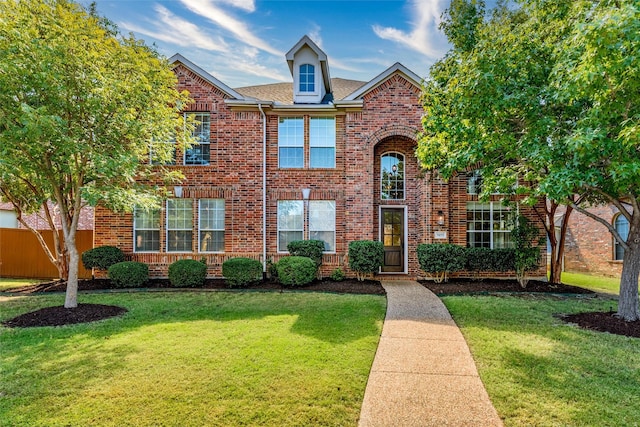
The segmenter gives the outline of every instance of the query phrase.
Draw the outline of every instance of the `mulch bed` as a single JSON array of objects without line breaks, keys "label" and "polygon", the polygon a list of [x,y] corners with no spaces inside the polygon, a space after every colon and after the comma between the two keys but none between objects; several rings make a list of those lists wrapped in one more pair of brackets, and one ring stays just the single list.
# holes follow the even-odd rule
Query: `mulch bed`
[{"label": "mulch bed", "polygon": [[[507,292],[511,293],[580,294],[587,295],[596,293],[583,288],[567,285],[533,280],[529,282],[526,288],[522,288],[515,280],[485,280],[455,279],[444,283],[435,283],[431,281],[421,281],[422,285],[439,295],[486,294]],[[120,307],[95,304],[79,304],[77,309],[66,309],[60,306],[46,308],[19,316],[4,323],[5,326],[14,327],[54,326],[95,321],[123,314],[127,310]],[[292,288],[284,287],[274,281],[267,281],[240,289],[244,290],[271,291],[296,290],[340,293],[385,295],[384,289],[378,281],[367,280],[363,282],[348,279],[340,282],[328,280],[317,280],[307,286]],[[614,316],[614,313],[604,313],[594,312],[560,316],[566,322],[576,324],[583,328],[615,334],[640,338],[640,322],[626,322]],[[43,292],[65,292],[66,283],[57,281],[23,287],[10,290],[12,294],[29,294]],[[79,280],[79,290],[83,291],[115,289],[108,279]],[[203,287],[197,289],[229,289],[223,279],[207,279]],[[146,286],[151,289],[174,289],[166,279],[152,279]]]}]

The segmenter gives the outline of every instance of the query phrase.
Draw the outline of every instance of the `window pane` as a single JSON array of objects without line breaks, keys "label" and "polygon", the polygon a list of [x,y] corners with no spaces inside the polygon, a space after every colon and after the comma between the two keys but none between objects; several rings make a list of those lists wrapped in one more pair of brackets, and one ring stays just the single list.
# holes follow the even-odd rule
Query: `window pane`
[{"label": "window pane", "polygon": [[160,230],[134,230],[135,252],[154,251],[156,252],[160,250]]},{"label": "window pane", "polygon": [[335,201],[309,201],[309,238],[315,240],[321,240],[325,242],[325,251],[330,252],[335,252]]},{"label": "window pane", "polygon": [[325,245],[324,250],[326,252],[335,252],[335,233],[330,231],[310,231],[310,240],[318,240],[323,241]]},{"label": "window pane", "polygon": [[195,121],[195,127],[192,135],[196,141],[197,144],[186,150],[184,154],[184,165],[208,165],[210,160],[210,113],[186,113],[187,116]]},{"label": "window pane", "polygon": [[183,252],[192,252],[192,234],[193,230],[192,209],[192,199],[169,199],[167,202],[167,251],[172,252],[176,251]]},{"label": "window pane", "polygon": [[299,92],[314,92],[315,88],[314,82],[315,78],[315,67],[310,64],[304,64],[300,66],[299,79]]},{"label": "window pane", "polygon": [[225,236],[224,230],[225,226],[225,204],[224,199],[201,199],[199,203],[199,248],[200,252],[223,252]]},{"label": "window pane", "polygon": [[[629,227],[629,223],[627,219],[623,215],[619,214],[616,218],[614,226],[620,235],[622,239],[626,241],[628,239]],[[620,243],[614,238],[614,252],[615,260],[624,260],[624,249]]]},{"label": "window pane", "polygon": [[304,123],[303,118],[299,117],[292,118],[280,117],[278,125],[279,168],[302,168],[304,165]]},{"label": "window pane", "polygon": [[136,209],[134,213],[134,252],[156,252],[160,250],[160,210],[153,210],[147,211]]},{"label": "window pane", "polygon": [[316,148],[312,147],[310,150],[310,168],[335,168],[335,148]]},{"label": "window pane", "polygon": [[303,202],[298,200],[292,201],[278,201],[278,251],[283,252],[287,250],[287,244],[293,240],[303,240]]},{"label": "window pane", "polygon": [[381,156],[381,198],[388,200],[399,200],[404,199],[404,156],[397,153],[391,153]]},{"label": "window pane", "polygon": [[303,240],[303,232],[301,231],[296,232],[290,231],[284,232],[286,231],[282,231],[278,233],[278,252],[284,252],[287,250],[287,246],[290,242],[294,241]]}]

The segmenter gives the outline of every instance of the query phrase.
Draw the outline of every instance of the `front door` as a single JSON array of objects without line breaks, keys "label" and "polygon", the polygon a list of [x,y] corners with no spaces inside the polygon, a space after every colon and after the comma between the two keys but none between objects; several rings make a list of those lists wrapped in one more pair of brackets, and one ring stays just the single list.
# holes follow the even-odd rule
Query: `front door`
[{"label": "front door", "polygon": [[404,272],[404,208],[381,208],[381,227],[382,239],[384,246],[384,263],[382,267],[382,272]]}]

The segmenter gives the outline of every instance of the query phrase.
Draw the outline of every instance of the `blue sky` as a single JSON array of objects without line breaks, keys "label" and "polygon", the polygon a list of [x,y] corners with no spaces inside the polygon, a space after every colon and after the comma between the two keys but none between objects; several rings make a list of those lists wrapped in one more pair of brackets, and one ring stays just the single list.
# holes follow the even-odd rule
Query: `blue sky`
[{"label": "blue sky", "polygon": [[283,55],[304,35],[308,35],[328,54],[331,76],[368,81],[396,62],[400,62],[421,77],[426,77],[431,64],[443,56],[448,49],[446,38],[438,29],[441,13],[449,6],[449,0],[342,0],[300,0],[97,0],[98,12],[116,23],[122,32],[133,32],[135,36],[157,46],[159,52],[167,56],[180,53],[231,87],[288,81],[292,80]]}]

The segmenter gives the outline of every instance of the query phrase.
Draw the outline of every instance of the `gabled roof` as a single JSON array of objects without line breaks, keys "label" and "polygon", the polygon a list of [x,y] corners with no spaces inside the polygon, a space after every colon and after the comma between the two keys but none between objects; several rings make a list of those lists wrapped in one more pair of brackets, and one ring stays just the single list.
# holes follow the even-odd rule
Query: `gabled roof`
[{"label": "gabled roof", "polygon": [[358,99],[384,82],[393,75],[397,73],[401,74],[406,79],[417,87],[421,87],[422,78],[421,78],[413,72],[400,63],[398,61],[390,67],[361,87],[343,99],[346,101],[350,101]]},{"label": "gabled roof", "polygon": [[[293,104],[293,85],[290,83],[279,83],[250,86],[236,88],[235,90],[246,98],[251,99],[269,101],[274,101],[281,104]],[[351,80],[339,78],[332,78],[331,82],[333,90],[334,101],[339,101],[359,88],[366,84],[366,82],[357,80]]]},{"label": "gabled roof", "polygon": [[293,76],[293,63],[295,54],[306,45],[315,52],[318,57],[321,66],[324,83],[327,93],[332,93],[332,88],[327,55],[306,35],[305,35],[287,52],[285,56],[291,72]]},{"label": "gabled roof", "polygon": [[177,64],[180,63],[184,66],[203,79],[216,87],[230,97],[237,99],[244,99],[244,97],[233,89],[223,83],[201,68],[190,61],[180,54],[176,54],[169,58],[169,63],[172,64],[173,68],[177,67]]}]

